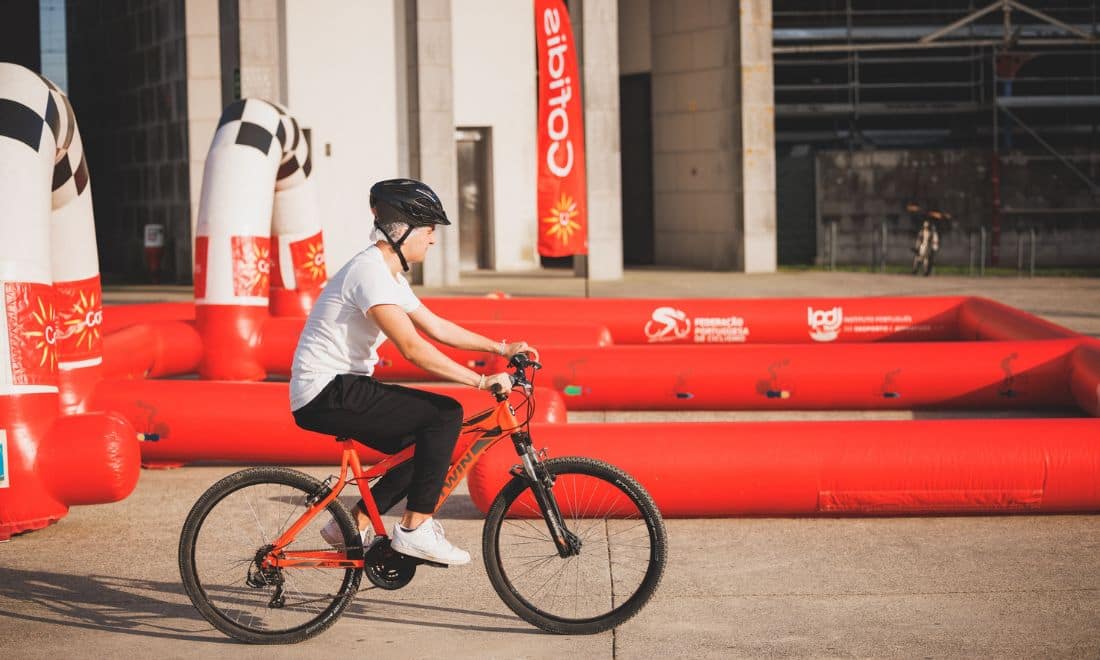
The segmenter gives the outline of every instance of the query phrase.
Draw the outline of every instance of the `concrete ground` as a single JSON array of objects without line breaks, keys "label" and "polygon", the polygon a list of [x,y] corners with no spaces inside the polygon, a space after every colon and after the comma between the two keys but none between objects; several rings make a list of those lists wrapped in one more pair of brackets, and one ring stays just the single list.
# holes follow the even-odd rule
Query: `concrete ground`
[{"label": "concrete ground", "polygon": [[[440,512],[449,536],[476,556],[471,566],[446,570],[422,568],[411,585],[393,593],[365,587],[351,608],[331,630],[301,645],[274,649],[245,647],[225,639],[195,613],[181,587],[175,557],[180,527],[189,508],[203,490],[234,467],[198,467],[167,471],[144,471],[134,494],[121,503],[76,508],[58,524],[0,545],[0,656],[16,658],[82,653],[95,657],[305,657],[370,654],[380,657],[625,657],[1100,657],[1100,517],[1094,515],[835,519],[774,518],[667,521],[670,545],[669,566],[657,595],[639,616],[613,631],[593,637],[557,637],[539,632],[511,614],[493,592],[480,561],[481,518],[462,491]],[[618,283],[592,283],[591,294],[605,296],[732,297],[975,294],[994,298],[1093,336],[1100,336],[1100,279],[977,279],[834,273],[749,275],[637,270]],[[584,295],[584,284],[562,273],[466,276],[454,292],[473,294],[496,290],[535,295]],[[164,288],[108,290],[106,301],[187,298],[187,291]],[[305,470],[321,477],[331,470],[312,467]],[[831,417],[863,417],[858,411]]]}]

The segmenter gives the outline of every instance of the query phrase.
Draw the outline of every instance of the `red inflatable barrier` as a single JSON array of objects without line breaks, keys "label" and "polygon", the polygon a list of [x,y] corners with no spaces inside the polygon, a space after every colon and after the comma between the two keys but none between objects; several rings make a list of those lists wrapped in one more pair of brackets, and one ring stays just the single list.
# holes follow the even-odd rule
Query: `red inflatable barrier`
[{"label": "red inflatable barrier", "polygon": [[1033,340],[1081,337],[1077,333],[1030,314],[984,298],[968,298],[959,306],[958,331],[959,339],[970,341],[988,341]]},{"label": "red inflatable barrier", "polygon": [[[788,299],[702,299],[509,298],[449,297],[422,299],[427,306],[445,318],[526,321],[535,318],[553,318],[607,326],[616,344],[713,343],[808,343],[888,341],[1015,340],[1066,338],[1079,335],[1035,316],[985,298],[965,297],[800,298]],[[109,306],[104,317],[105,333],[130,324],[156,320],[193,320],[195,307],[190,303],[162,303],[146,305]]]},{"label": "red inflatable barrier", "polygon": [[129,326],[144,323],[153,323],[161,321],[195,321],[195,306],[193,302],[163,302],[157,303],[118,304],[104,306],[102,330],[105,334],[110,334]]},{"label": "red inflatable barrier", "polygon": [[[617,465],[636,477],[649,491],[665,517],[761,515],[867,515],[1100,511],[1100,419],[1016,419],[884,422],[798,422],[667,424],[578,424],[537,426],[531,430],[536,447],[548,447],[550,456],[592,456]],[[502,442],[486,453],[469,475],[469,491],[476,506],[484,512],[510,476],[507,470],[518,461],[511,445]]]},{"label": "red inflatable barrier", "polygon": [[0,542],[18,533],[42,528],[66,516],[69,506],[113,502],[125,498],[136,486],[139,470],[138,442],[133,428],[123,419],[113,414],[87,414],[58,416],[58,395],[42,393],[0,397]]},{"label": "red inflatable barrier", "polygon": [[267,307],[243,305],[222,305],[206,304],[197,306],[195,327],[202,339],[203,350],[199,365],[199,375],[206,380],[231,380],[246,381],[263,380],[267,375],[258,357],[258,350],[265,323],[270,320]]},{"label": "red inflatable barrier", "polygon": [[[483,336],[512,340],[524,340],[537,347],[550,344],[573,345],[597,347],[611,345],[611,335],[607,328],[598,324],[581,322],[485,321],[457,321],[462,326]],[[265,323],[259,353],[259,359],[264,369],[271,374],[289,374],[294,351],[305,319],[271,318]],[[432,376],[404,359],[391,341],[378,348],[380,361],[377,367],[377,376],[384,380],[432,380]],[[456,349],[433,342],[442,352],[458,362],[478,371],[502,371],[505,364],[493,355],[482,352]]]},{"label": "red inflatable barrier", "polygon": [[448,318],[528,319],[535,318],[562,318],[597,321],[608,326],[616,344],[765,343],[861,342],[882,341],[941,341],[957,339],[957,311],[964,297],[886,297],[878,298],[707,299],[703,298],[652,299],[507,298],[503,299],[469,298],[432,298],[424,301],[434,312]]},{"label": "red inflatable barrier", "polygon": [[193,373],[197,368],[203,349],[200,337],[191,322],[171,321],[162,321],[130,325],[107,336],[104,341],[104,355],[103,378],[153,378]]},{"label": "red inflatable barrier", "polygon": [[867,409],[1064,407],[1076,405],[1068,386],[1069,357],[1079,343],[1076,339],[1051,341],[914,344],[774,345],[731,347],[707,346],[611,346],[598,349],[550,346],[541,351],[544,368],[535,381],[566,393],[566,405],[573,410],[592,410]]},{"label": "red inflatable barrier", "polygon": [[1095,417],[1100,417],[1100,341],[1092,340],[1081,345],[1075,350],[1071,359],[1070,385],[1077,405],[1089,414]]},{"label": "red inflatable barrier", "polygon": [[[92,404],[97,409],[114,411],[128,419],[139,432],[159,434],[159,441],[141,443],[142,461],[146,466],[167,467],[199,462],[233,463],[329,464],[338,465],[341,449],[330,437],[302,430],[296,426],[290,413],[287,383],[241,383],[225,382],[104,380],[97,389]],[[448,395],[458,400],[468,415],[490,406],[493,400],[484,392],[457,385],[436,385],[421,389]],[[557,393],[539,390],[536,394],[539,404],[535,420],[550,426],[566,421],[566,411]],[[380,454],[362,446],[360,456],[365,462],[376,463]]]}]

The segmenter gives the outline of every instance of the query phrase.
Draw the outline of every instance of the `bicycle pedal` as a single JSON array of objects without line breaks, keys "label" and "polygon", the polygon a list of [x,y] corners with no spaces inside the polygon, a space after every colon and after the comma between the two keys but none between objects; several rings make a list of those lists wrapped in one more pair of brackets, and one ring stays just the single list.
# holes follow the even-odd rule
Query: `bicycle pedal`
[{"label": "bicycle pedal", "polygon": [[433,567],[442,568],[449,568],[449,565],[437,562],[421,559],[417,559],[418,563],[426,565]]}]

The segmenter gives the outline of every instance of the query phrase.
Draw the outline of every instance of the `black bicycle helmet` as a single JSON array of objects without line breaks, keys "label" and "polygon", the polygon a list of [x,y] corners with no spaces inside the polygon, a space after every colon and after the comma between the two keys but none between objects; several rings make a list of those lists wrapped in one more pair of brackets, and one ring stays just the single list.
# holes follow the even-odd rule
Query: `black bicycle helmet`
[{"label": "black bicycle helmet", "polygon": [[[438,197],[431,188],[422,182],[411,179],[390,179],[376,182],[370,190],[370,205],[375,214],[375,225],[398,255],[404,270],[408,271],[409,267],[400,248],[412,231],[418,227],[451,224]],[[404,223],[409,227],[401,237],[395,240],[382,226],[394,223]]]}]

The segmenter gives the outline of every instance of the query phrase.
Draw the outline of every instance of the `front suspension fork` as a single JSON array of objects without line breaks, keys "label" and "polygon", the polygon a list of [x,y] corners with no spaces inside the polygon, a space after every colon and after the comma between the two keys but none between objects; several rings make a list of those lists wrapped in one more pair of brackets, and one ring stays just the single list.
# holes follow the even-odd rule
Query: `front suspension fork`
[{"label": "front suspension fork", "polygon": [[566,527],[565,522],[553,493],[554,478],[542,464],[538,455],[533,448],[529,434],[522,432],[513,434],[513,441],[523,464],[513,467],[512,474],[525,479],[529,484],[560,557],[564,558],[579,555],[582,543],[580,539]]}]

